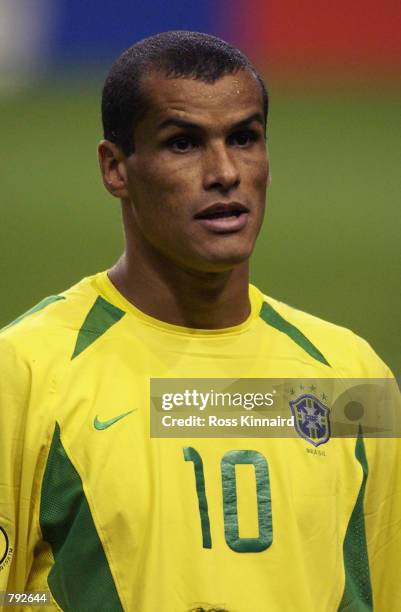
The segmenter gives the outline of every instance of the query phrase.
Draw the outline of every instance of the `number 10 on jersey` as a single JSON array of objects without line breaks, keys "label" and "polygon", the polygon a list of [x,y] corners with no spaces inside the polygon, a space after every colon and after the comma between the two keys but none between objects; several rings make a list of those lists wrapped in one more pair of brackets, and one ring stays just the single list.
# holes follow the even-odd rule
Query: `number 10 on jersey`
[{"label": "number 10 on jersey", "polygon": [[[225,536],[226,541],[229,547],[236,552],[260,552],[266,549],[272,544],[273,536],[270,486],[268,465],[265,457],[257,451],[251,450],[232,450],[224,454],[221,461],[221,472],[223,499],[223,509]],[[253,538],[241,538],[239,534],[237,500],[237,491],[235,469],[237,464],[252,464],[255,470],[259,537]],[[183,448],[185,461],[192,461],[194,465],[195,479],[204,548],[212,548],[212,543],[208,507],[202,458],[198,452],[192,447]]]}]

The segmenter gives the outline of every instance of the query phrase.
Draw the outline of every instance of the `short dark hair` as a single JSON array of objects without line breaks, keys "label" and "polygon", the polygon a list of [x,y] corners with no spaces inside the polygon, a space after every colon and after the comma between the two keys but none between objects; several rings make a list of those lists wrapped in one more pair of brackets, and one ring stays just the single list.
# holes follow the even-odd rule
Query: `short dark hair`
[{"label": "short dark hair", "polygon": [[261,88],[266,123],[268,109],[268,94],[262,78],[249,60],[241,51],[219,38],[208,34],[188,31],[170,31],[151,36],[135,44],[124,52],[113,64],[104,84],[102,98],[102,118],[104,138],[120,146],[125,155],[130,155],[134,150],[133,133],[135,126],[147,111],[147,101],[141,90],[141,82],[144,76],[153,70],[173,78],[191,78],[213,83],[221,77],[243,70],[249,71],[255,76]]}]

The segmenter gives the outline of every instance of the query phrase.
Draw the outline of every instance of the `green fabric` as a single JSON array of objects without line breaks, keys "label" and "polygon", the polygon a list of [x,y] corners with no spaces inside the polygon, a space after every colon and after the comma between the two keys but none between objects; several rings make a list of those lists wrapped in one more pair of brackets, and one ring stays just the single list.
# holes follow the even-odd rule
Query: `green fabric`
[{"label": "green fabric", "polygon": [[287,335],[306,352],[313,358],[327,366],[331,367],[323,355],[303,333],[296,327],[283,318],[278,312],[276,312],[272,306],[265,302],[264,301],[260,313],[260,317],[269,325]]},{"label": "green fabric", "polygon": [[74,351],[71,359],[75,358],[93,343],[109,329],[113,325],[117,322],[124,316],[125,312],[121,310],[99,296],[88,313],[79,331]]},{"label": "green fabric", "polygon": [[[260,552],[270,547],[273,541],[271,498],[268,464],[265,457],[257,451],[249,450],[233,450],[225,453],[221,462],[225,535],[226,542],[231,549],[239,553]],[[257,538],[241,538],[239,534],[236,479],[235,468],[236,464],[254,464],[256,480],[259,534]]]},{"label": "green fabric", "polygon": [[185,461],[192,461],[194,465],[196,487],[198,498],[198,504],[200,516],[202,534],[203,548],[212,548],[210,524],[205,486],[205,482],[202,458],[194,448],[190,447],[185,447],[183,450]]},{"label": "green fabric", "polygon": [[60,439],[60,427],[56,424],[43,481],[40,511],[40,524],[44,540],[48,542],[51,546],[55,562],[48,576],[49,587],[59,606],[66,612],[119,612],[123,610],[100,538],[99,538],[83,488],[81,479],[68,457]]},{"label": "green fabric", "polygon": [[57,301],[66,299],[64,298],[66,297],[57,295],[54,295],[46,297],[37,304],[10,323],[0,331],[4,331],[10,327],[18,323],[26,317],[45,308],[50,304]]},{"label": "green fabric", "polygon": [[368,471],[368,466],[361,427],[360,426],[356,443],[355,455],[362,468],[363,477],[359,492],[347,529],[343,546],[345,573],[345,584],[343,596],[338,611],[345,610],[349,612],[367,612],[373,610],[372,594],[364,516],[364,500]]}]

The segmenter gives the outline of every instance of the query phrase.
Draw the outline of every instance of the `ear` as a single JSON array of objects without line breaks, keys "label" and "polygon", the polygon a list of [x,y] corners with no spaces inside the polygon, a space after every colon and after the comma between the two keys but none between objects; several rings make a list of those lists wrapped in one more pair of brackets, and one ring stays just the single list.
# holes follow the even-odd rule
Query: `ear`
[{"label": "ear", "polygon": [[98,146],[98,157],[100,169],[104,185],[107,190],[113,196],[121,199],[128,198],[127,179],[127,175],[125,161],[125,156],[118,145],[107,140],[102,140]]}]

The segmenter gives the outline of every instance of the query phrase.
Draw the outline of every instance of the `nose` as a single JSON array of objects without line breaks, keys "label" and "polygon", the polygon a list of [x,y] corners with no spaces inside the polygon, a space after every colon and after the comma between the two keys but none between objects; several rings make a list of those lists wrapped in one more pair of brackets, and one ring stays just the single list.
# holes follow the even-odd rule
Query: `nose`
[{"label": "nose", "polygon": [[204,188],[207,190],[217,190],[221,192],[228,192],[240,184],[240,176],[239,169],[231,153],[224,144],[219,144],[205,152],[204,169]]}]

